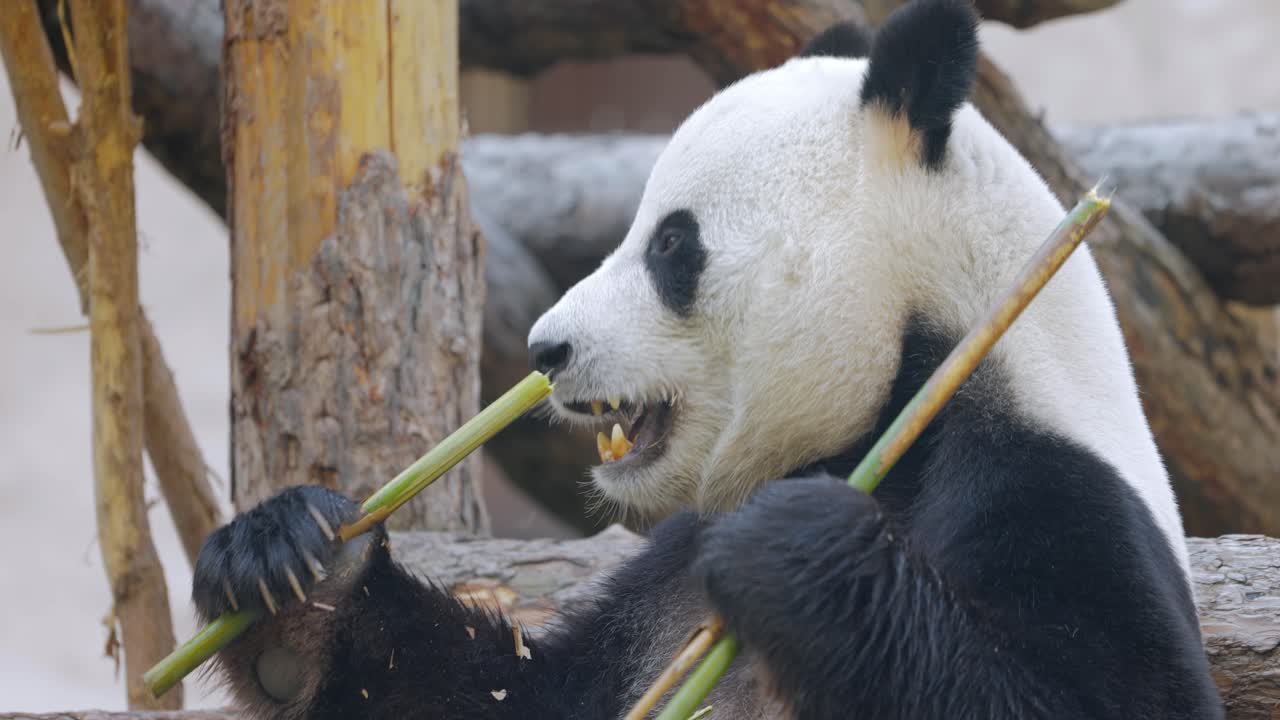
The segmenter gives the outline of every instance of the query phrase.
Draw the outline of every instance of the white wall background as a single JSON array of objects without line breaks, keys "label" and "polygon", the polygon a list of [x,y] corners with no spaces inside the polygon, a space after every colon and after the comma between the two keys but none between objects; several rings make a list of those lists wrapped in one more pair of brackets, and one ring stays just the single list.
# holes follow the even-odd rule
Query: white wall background
[{"label": "white wall background", "polygon": [[[124,692],[101,649],[109,598],[96,542],[91,477],[87,333],[37,334],[39,330],[82,324],[72,286],[25,149],[20,144],[7,81],[0,82],[0,183],[0,243],[8,260],[0,264],[0,563],[4,590],[0,595],[0,703],[9,711],[46,711],[89,708],[124,709]],[[1247,110],[1280,111],[1280,52],[1273,47],[1280,32],[1280,3],[1275,0],[1129,0],[1114,10],[1021,33],[994,26],[983,33],[989,51],[1015,78],[1029,100],[1055,120],[1100,121],[1178,116],[1212,116]],[[136,169],[143,301],[160,337],[206,459],[221,478],[228,475],[227,361],[229,286],[225,232],[218,221],[140,152]],[[162,503],[150,515],[169,583],[179,638],[186,639],[195,629],[186,595],[191,577]],[[211,689],[188,682],[188,707],[212,706],[223,702]],[[158,497],[152,484],[147,497]]]}]

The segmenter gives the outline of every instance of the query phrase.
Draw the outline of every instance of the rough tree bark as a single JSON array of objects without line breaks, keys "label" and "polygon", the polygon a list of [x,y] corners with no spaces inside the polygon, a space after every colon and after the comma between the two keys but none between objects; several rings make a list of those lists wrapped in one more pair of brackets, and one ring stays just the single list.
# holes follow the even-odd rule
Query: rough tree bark
[{"label": "rough tree bark", "polygon": [[[396,558],[417,573],[435,579],[464,600],[504,610],[538,633],[556,613],[590,602],[595,576],[637,551],[640,538],[615,525],[592,538],[568,541],[479,539],[452,534],[413,532],[391,534]],[[1274,559],[1280,555],[1280,539],[1238,535],[1209,539],[1189,539],[1193,583],[1206,650],[1230,720],[1272,720],[1280,710],[1280,687],[1273,681],[1280,668],[1280,574]],[[83,712],[44,715],[0,714],[0,720],[216,720],[235,717],[235,713],[210,711],[173,714]]]},{"label": "rough tree bark", "polygon": [[[52,217],[59,242],[71,272],[82,312],[88,314],[88,234],[85,212],[71,184],[71,123],[60,93],[54,59],[39,24],[34,5],[25,1],[14,3],[0,27],[0,49],[9,77],[18,119]],[[221,523],[220,513],[208,481],[206,467],[150,322],[139,307],[139,328],[143,367],[144,441],[156,471],[157,479],[189,560],[193,563],[206,534]]]},{"label": "rough tree bark", "polygon": [[[469,218],[465,184],[454,159],[458,140],[456,8],[453,4],[395,0],[386,3],[262,2],[227,0],[223,144],[230,186],[229,220],[232,232],[233,500],[246,509],[289,484],[320,483],[356,497],[367,495],[478,411],[483,249]],[[478,488],[478,456],[463,462],[393,517],[391,526],[480,531],[488,529]]]},{"label": "rough tree bark", "polygon": [[123,650],[129,708],[181,708],[182,695],[155,699],[141,681],[142,673],[175,646],[163,568],[151,539],[144,494],[142,376],[132,154],[141,134],[140,120],[131,111],[124,0],[73,0],[71,8],[81,27],[73,36],[83,103],[75,129],[71,183],[85,212],[88,244],[88,283],[93,426],[93,459],[99,543],[114,602],[108,617],[113,639],[118,620]]}]

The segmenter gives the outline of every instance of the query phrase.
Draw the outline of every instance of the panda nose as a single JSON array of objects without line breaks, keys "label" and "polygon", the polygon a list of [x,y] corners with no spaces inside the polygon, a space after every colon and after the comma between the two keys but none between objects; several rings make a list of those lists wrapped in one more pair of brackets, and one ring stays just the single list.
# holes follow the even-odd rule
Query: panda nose
[{"label": "panda nose", "polygon": [[540,342],[532,343],[529,347],[530,364],[538,371],[549,376],[561,370],[568,364],[571,354],[571,345],[567,342]]}]

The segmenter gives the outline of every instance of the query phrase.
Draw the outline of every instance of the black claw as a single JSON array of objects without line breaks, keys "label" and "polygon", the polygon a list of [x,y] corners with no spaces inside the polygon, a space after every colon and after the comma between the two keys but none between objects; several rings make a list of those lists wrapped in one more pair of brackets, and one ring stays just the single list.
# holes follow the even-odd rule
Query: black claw
[{"label": "black claw", "polygon": [[334,528],[359,516],[359,506],[349,499],[321,487],[302,486],[288,489],[238,517],[209,536],[196,563],[193,584],[193,600],[200,614],[208,619],[236,609],[263,610],[274,613],[306,598],[315,584],[322,580],[339,544],[334,537]]}]

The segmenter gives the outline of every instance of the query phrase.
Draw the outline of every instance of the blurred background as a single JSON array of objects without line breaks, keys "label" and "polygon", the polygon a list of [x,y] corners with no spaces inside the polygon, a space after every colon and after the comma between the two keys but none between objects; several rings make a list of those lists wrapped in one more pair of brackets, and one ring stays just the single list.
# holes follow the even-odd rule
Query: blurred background
[{"label": "blurred background", "polygon": [[[0,89],[0,131],[6,141],[0,156],[0,233],[11,258],[0,266],[0,336],[0,565],[7,579],[0,603],[0,692],[5,710],[44,711],[72,708],[123,709],[125,701],[113,665],[100,650],[109,595],[95,538],[90,441],[88,336],[33,168],[21,142],[8,85]],[[1018,30],[990,23],[983,29],[984,46],[1050,126],[1225,117],[1245,112],[1280,112],[1280,4],[1272,0],[1126,0],[1113,9]],[[140,148],[135,158],[142,300],[156,328],[225,512],[229,512],[229,265],[226,229],[219,218]],[[714,82],[690,59],[659,56],[558,64],[526,80],[490,71],[465,71],[462,83],[462,102],[472,134],[666,132],[713,92]],[[495,536],[575,536],[599,523],[567,521],[544,509],[509,481],[495,462],[485,459],[484,490]],[[156,501],[149,516],[169,584],[178,637],[186,638],[195,630],[186,593],[191,576],[169,516]],[[187,707],[207,707],[224,701],[216,689],[189,682]],[[70,108],[79,103],[69,83],[63,87]],[[156,488],[148,484],[148,499],[158,499]]]}]

